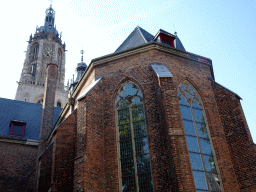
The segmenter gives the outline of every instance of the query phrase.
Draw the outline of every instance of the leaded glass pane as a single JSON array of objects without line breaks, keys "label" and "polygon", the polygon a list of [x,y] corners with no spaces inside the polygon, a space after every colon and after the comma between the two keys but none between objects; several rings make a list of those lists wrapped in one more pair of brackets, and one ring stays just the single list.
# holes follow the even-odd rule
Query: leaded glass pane
[{"label": "leaded glass pane", "polygon": [[139,188],[140,192],[153,192],[153,185],[152,181],[151,174],[141,174],[139,175],[138,176],[139,184]]},{"label": "leaded glass pane", "polygon": [[142,104],[141,99],[139,97],[135,97],[133,100],[133,103],[136,104]]},{"label": "leaded glass pane", "polygon": [[134,162],[133,158],[124,158],[126,159],[121,159],[121,163],[122,177],[126,177],[129,176],[136,177],[134,176],[135,172],[134,167]]},{"label": "leaded glass pane", "polygon": [[220,182],[217,174],[211,173],[206,173],[206,176],[210,187],[210,191],[213,192],[220,192],[222,191],[221,188]]},{"label": "leaded glass pane", "polygon": [[187,102],[185,97],[183,96],[181,96],[180,99],[179,104],[190,106],[189,105]]},{"label": "leaded glass pane", "polygon": [[192,106],[193,108],[197,108],[202,109],[197,100],[195,99],[194,98]]},{"label": "leaded glass pane", "polygon": [[137,105],[133,105],[132,108],[132,112],[133,122],[135,121],[139,121],[144,119],[145,118],[144,116],[144,112],[143,105],[141,104],[135,104]]},{"label": "leaded glass pane", "polygon": [[135,138],[139,137],[143,137],[147,136],[147,130],[145,122],[145,120],[140,120],[142,121],[138,121],[133,123],[134,135]]},{"label": "leaded glass pane", "polygon": [[123,192],[136,192],[137,190],[136,191],[136,186],[135,177],[123,177],[122,180],[122,188]]},{"label": "leaded glass pane", "polygon": [[188,106],[186,106],[180,105],[181,115],[182,115],[182,119],[191,120],[192,120],[192,116],[190,107]]},{"label": "leaded glass pane", "polygon": [[202,109],[199,109],[193,108],[193,112],[194,116],[196,122],[202,122],[204,117],[203,118],[203,113]]},{"label": "leaded glass pane", "polygon": [[129,158],[133,157],[133,151],[132,144],[131,140],[123,140],[125,141],[120,141],[120,153],[121,159],[125,158]]},{"label": "leaded glass pane", "polygon": [[203,155],[204,162],[206,170],[206,171],[214,173],[217,173],[216,167],[213,155],[212,154],[210,155]]},{"label": "leaded glass pane", "polygon": [[[130,83],[121,88],[120,95],[117,96],[118,120],[119,136],[120,158],[121,163],[122,183],[122,190],[131,192],[140,190],[141,192],[148,191],[153,191],[153,185],[151,175],[149,148],[147,136],[147,131],[144,111],[144,107],[142,101],[142,93],[134,84]],[[135,188],[139,185],[139,189]],[[136,165],[137,169],[134,169]],[[136,185],[137,180],[138,184]]]},{"label": "leaded glass pane", "polygon": [[196,153],[189,153],[190,160],[192,168],[192,169],[196,170],[200,170],[203,171],[203,166],[202,162],[201,155]]},{"label": "leaded glass pane", "polygon": [[119,104],[118,102],[119,106],[118,109],[121,110],[119,109],[124,109],[129,107],[127,101],[125,100],[121,100],[120,102],[119,100]]},{"label": "leaded glass pane", "polygon": [[194,91],[192,87],[190,86],[189,85],[189,89],[191,96],[194,92]]},{"label": "leaded glass pane", "polygon": [[122,97],[127,97],[125,96],[131,95],[132,96],[136,94],[137,90],[138,89],[133,88],[133,85],[131,84],[127,84],[126,86],[125,84],[124,90],[121,94]]},{"label": "leaded glass pane", "polygon": [[136,155],[136,156],[139,155],[147,153],[149,153],[149,148],[148,144],[147,137],[138,137],[140,138],[135,138]]},{"label": "leaded glass pane", "polygon": [[149,154],[144,154],[146,155],[140,155],[136,157],[137,164],[138,174],[150,173],[150,159]]},{"label": "leaded glass pane", "polygon": [[[198,95],[195,90],[189,85],[181,84],[177,94],[179,98],[180,109],[182,117],[184,130],[186,135],[186,140],[193,174],[194,180],[196,187],[196,191],[200,192],[207,191],[221,191],[221,187],[217,172],[216,166],[208,133],[203,112],[202,106],[199,102],[200,100]],[[207,188],[210,187],[210,189]]]},{"label": "leaded glass pane", "polygon": [[139,96],[142,98],[143,97],[141,91],[139,89],[138,93],[138,97]]},{"label": "leaded glass pane", "polygon": [[199,138],[200,145],[201,147],[202,153],[207,154],[211,154],[212,152],[210,142],[210,140],[201,138]]},{"label": "leaded glass pane", "polygon": [[187,92],[185,92],[185,95],[190,98],[194,97]]},{"label": "leaded glass pane", "polygon": [[206,126],[207,125],[203,122],[200,123],[196,123],[197,130],[198,134],[199,137],[208,138],[209,138],[208,135]]},{"label": "leaded glass pane", "polygon": [[182,90],[187,88],[187,85],[183,84],[181,84],[180,87],[181,91]]},{"label": "leaded glass pane", "polygon": [[199,154],[199,149],[198,142],[196,137],[188,136],[186,136],[187,146],[188,146],[188,150],[192,152],[198,152]]},{"label": "leaded glass pane", "polygon": [[204,172],[194,171],[193,170],[193,175],[196,188],[197,189],[203,189],[207,190],[208,188],[206,182],[205,174]]},{"label": "leaded glass pane", "polygon": [[193,121],[185,120],[183,120],[183,124],[186,136],[187,135],[191,135],[196,136],[195,130],[194,126]]}]

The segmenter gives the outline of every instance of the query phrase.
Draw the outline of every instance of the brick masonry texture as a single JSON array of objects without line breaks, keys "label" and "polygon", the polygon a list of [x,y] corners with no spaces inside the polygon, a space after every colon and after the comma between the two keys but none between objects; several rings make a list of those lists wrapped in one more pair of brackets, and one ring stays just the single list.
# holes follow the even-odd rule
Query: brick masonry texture
[{"label": "brick masonry texture", "polygon": [[51,168],[52,158],[51,159],[52,153],[52,147],[51,145],[50,149],[46,150],[48,145],[47,140],[47,138],[50,132],[51,132],[52,126],[54,107],[55,95],[57,80],[58,67],[54,64],[48,64],[47,67],[46,82],[45,89],[43,106],[41,124],[39,140],[38,153],[38,157],[42,156],[42,153],[45,157],[38,161],[37,168],[37,182],[36,187],[38,191],[45,191],[48,187],[50,183],[49,179],[51,174],[51,170],[48,170]]},{"label": "brick masonry texture", "polygon": [[5,155],[0,155],[0,192],[26,191],[30,192],[34,191],[35,174],[35,170],[37,154],[37,146],[31,146],[20,144],[0,142],[0,153]]},{"label": "brick masonry texture", "polygon": [[222,87],[212,82],[212,85],[214,92],[220,116],[224,130],[226,139],[229,145],[229,149],[231,154],[231,159],[234,167],[234,171],[236,175],[241,191],[256,191],[256,158],[255,145],[252,140],[241,106],[239,98],[235,95]]},{"label": "brick masonry texture", "polygon": [[[92,191],[107,191],[116,192],[121,190],[120,182],[119,155],[117,140],[117,117],[115,104],[117,92],[123,83],[133,81],[142,91],[147,126],[154,192],[173,191],[195,191],[195,187],[179,105],[177,94],[177,89],[183,81],[189,81],[200,95],[203,105],[212,145],[216,156],[217,168],[220,174],[224,191],[254,191],[255,158],[255,147],[252,143],[251,137],[244,118],[239,100],[235,98],[236,104],[229,101],[230,93],[224,93],[208,80],[208,76],[213,78],[210,64],[202,63],[200,56],[183,57],[153,48],[143,52],[135,52],[111,61],[109,60],[100,64],[91,65],[93,68],[87,76],[87,80],[73,96],[76,100],[87,87],[94,77],[102,77],[99,83],[82,99],[76,102],[76,110],[69,116],[69,109],[62,116],[67,118],[59,126],[51,141],[53,145],[52,191],[65,190],[65,186],[70,189],[73,184],[73,191],[79,192]],[[158,78],[150,66],[150,62],[158,62],[164,64],[173,74],[173,78]],[[244,153],[239,152],[240,145]],[[224,101],[228,105],[223,105]],[[196,62],[194,57],[198,58]]]},{"label": "brick masonry texture", "polygon": [[74,170],[75,148],[76,137],[77,121],[77,111],[75,110],[57,129],[53,138],[49,143],[53,143],[53,153],[52,157],[54,164],[52,168],[51,183],[51,191],[57,191],[68,192],[73,190]]}]

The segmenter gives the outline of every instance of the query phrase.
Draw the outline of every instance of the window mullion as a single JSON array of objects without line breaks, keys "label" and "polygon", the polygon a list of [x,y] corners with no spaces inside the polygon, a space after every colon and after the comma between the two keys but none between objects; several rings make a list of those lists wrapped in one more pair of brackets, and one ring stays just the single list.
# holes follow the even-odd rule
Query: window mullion
[{"label": "window mullion", "polygon": [[192,104],[191,102],[190,106],[192,117],[193,122],[196,134],[196,136],[198,143],[200,154],[203,167],[204,171],[204,173],[208,189],[208,191],[210,191],[210,187],[208,181],[206,173],[206,169],[203,157],[203,152],[202,154],[201,146],[199,138],[197,129],[196,124],[196,122],[194,116]]},{"label": "window mullion", "polygon": [[133,123],[132,110],[131,106],[132,104],[131,102],[129,107],[130,119],[131,130],[132,140],[133,154],[134,162],[135,176],[136,186],[137,192],[139,192],[139,188],[138,175],[137,165],[136,156],[135,145],[134,134]]}]

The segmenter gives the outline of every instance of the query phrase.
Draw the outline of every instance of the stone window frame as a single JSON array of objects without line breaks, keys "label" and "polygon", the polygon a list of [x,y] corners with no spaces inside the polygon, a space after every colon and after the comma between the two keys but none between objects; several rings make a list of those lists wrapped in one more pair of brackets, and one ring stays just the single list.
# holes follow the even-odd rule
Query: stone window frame
[{"label": "stone window frame", "polygon": [[[115,109],[116,127],[116,133],[117,151],[118,169],[119,187],[119,191],[123,191],[122,186],[122,180],[121,161],[120,147],[119,136],[119,128],[118,123],[119,125],[118,116],[118,101],[117,101],[120,94],[124,91],[124,87],[129,84],[131,84],[135,85],[142,95],[141,101],[143,104],[143,110],[145,118],[145,123],[147,128],[147,123],[145,109],[144,95],[142,91],[142,89],[138,84],[131,80],[127,80],[122,83],[118,87],[115,97],[115,104],[114,111]],[[150,149],[148,152],[149,156],[151,180],[152,184],[153,192],[154,190],[153,176],[152,171],[151,158]],[[134,142],[135,144],[134,136],[133,127],[132,123],[130,123],[132,128],[131,129],[133,148],[133,158],[135,158],[135,147]],[[138,172],[137,174],[137,170],[135,173],[136,190],[139,191]],[[149,142],[148,129],[147,131],[147,136],[146,136],[148,143],[147,142],[149,148]],[[134,168],[134,169],[138,169],[136,168],[137,166],[136,161],[135,159]],[[130,119],[132,118],[130,115]],[[131,108],[130,106],[129,109]],[[130,112],[131,114],[131,109]]]},{"label": "stone window frame", "polygon": [[39,48],[40,46],[38,42],[37,42],[35,43],[34,44],[32,50],[31,56],[33,57],[31,57],[32,61],[33,61],[37,60],[39,55]]},{"label": "stone window frame", "polygon": [[[12,120],[14,121],[11,121],[10,126],[10,135],[20,136],[24,136],[25,135],[25,131],[26,123],[17,121]],[[21,132],[19,133],[15,133],[14,130],[14,126],[21,126]]]},{"label": "stone window frame", "polygon": [[[210,132],[206,114],[205,109],[202,98],[199,93],[198,89],[191,83],[187,80],[182,80],[179,84],[177,88],[177,96],[179,101],[181,100],[179,97],[184,96],[186,100],[190,107],[192,118],[193,123],[196,134],[196,138],[198,142],[199,150],[200,157],[203,157],[204,153],[202,153],[202,150],[201,145],[199,141],[200,136],[198,136],[198,131],[196,127],[196,123],[194,115],[193,108],[192,103],[193,105],[193,100],[196,99],[196,100],[201,107],[202,110],[205,123],[208,136],[208,137],[210,144],[216,169],[216,173],[218,174],[219,184],[222,192],[224,188],[220,172],[218,165],[215,151],[211,137],[211,133]],[[182,84],[186,85],[188,87],[183,90],[188,91],[189,91],[190,87],[192,88],[194,92],[192,98],[187,100],[188,97],[183,94],[180,88]],[[204,158],[202,158],[203,171],[206,175],[207,172],[204,160]],[[206,177],[206,183],[208,188],[209,189],[204,191],[211,191],[210,185],[209,182]],[[181,110],[180,109],[180,113],[182,118],[182,124],[185,135],[189,135],[188,136],[190,135],[185,133],[185,132]],[[188,155],[190,153],[187,141],[187,139],[185,138],[188,151]],[[193,173],[193,167],[192,169],[191,159],[190,161],[191,173]],[[193,181],[196,186],[194,176],[193,177]],[[199,190],[203,192],[204,190],[197,189],[195,190]],[[179,103],[179,110],[181,104]],[[195,152],[190,151],[193,153]],[[189,158],[190,160],[190,155]]]}]

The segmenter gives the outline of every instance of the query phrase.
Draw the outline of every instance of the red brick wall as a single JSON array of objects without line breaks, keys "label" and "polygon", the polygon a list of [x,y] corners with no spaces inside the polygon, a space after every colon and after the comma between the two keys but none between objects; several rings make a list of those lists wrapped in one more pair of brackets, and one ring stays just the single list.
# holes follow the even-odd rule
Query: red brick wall
[{"label": "red brick wall", "polygon": [[[108,131],[108,144],[103,147],[113,155],[106,157],[106,171],[110,171],[117,167],[116,156],[116,131],[114,101],[118,85],[128,77],[136,82],[140,85],[145,96],[144,100],[148,130],[150,149],[152,171],[153,173],[154,187],[156,191],[169,191],[171,187],[171,183],[166,182],[164,178],[171,178],[175,180],[170,168],[166,169],[167,164],[165,163],[169,156],[161,138],[165,138],[164,128],[160,131],[161,124],[158,119],[164,119],[167,127],[171,148],[179,189],[179,191],[194,191],[194,186],[184,132],[179,107],[177,96],[177,88],[181,80],[189,79],[198,91],[202,98],[204,104],[209,127],[212,134],[212,140],[223,181],[225,191],[233,191],[238,189],[230,157],[229,150],[224,135],[210,82],[208,81],[207,76],[211,76],[211,70],[210,66],[194,61],[170,54],[155,50],[130,56],[111,62],[96,66],[95,72],[95,76],[104,76],[104,115],[106,120],[104,126]],[[157,93],[157,86],[153,79],[153,72],[150,66],[150,62],[158,62],[162,63],[171,71],[174,76],[171,80],[163,79],[159,80],[162,87],[162,99],[156,99]],[[107,173],[106,178],[110,190],[114,191],[113,186],[118,187],[118,179],[109,177]],[[162,100],[164,112],[159,108],[160,104],[159,100]],[[221,147],[217,144],[221,142]]]},{"label": "red brick wall", "polygon": [[51,185],[51,181],[52,165],[52,160],[53,146],[51,143],[45,150],[39,158],[38,162],[40,167],[40,170],[38,179],[38,183],[37,188],[38,186],[38,192],[48,192],[49,189]]},{"label": "red brick wall", "polygon": [[[212,76],[211,69],[209,65],[198,62],[168,53],[152,49],[143,53],[135,54],[101,64],[95,66],[95,77],[103,76],[103,79],[89,92],[85,98],[78,102],[77,115],[77,131],[76,154],[74,165],[74,191],[119,191],[120,186],[119,181],[118,165],[116,116],[115,109],[115,97],[120,85],[128,80],[134,81],[142,90],[144,97],[145,112],[148,131],[152,172],[155,191],[195,191],[195,189],[182,122],[177,95],[177,88],[182,80],[188,80],[195,87],[202,99],[211,137],[217,160],[219,172],[220,172],[223,185],[225,191],[240,191],[235,174],[229,147],[225,135],[215,98],[212,86],[206,76]],[[157,78],[150,66],[150,62],[159,62],[164,64],[173,74],[174,78]],[[191,58],[197,58],[194,54]]]},{"label": "red brick wall", "polygon": [[56,191],[69,192],[73,190],[74,169],[75,147],[76,140],[77,118],[77,111],[75,110],[57,129],[53,138],[51,142],[53,142],[53,153],[52,160],[53,158],[52,176],[51,183],[52,181],[51,190],[52,191]]},{"label": "red brick wall", "polygon": [[231,157],[238,183],[241,191],[256,191],[256,152],[254,144],[253,144],[251,135],[246,123],[245,118],[241,106],[239,98],[234,94],[215,83],[211,83],[213,88],[220,116],[225,133],[225,136],[228,143],[229,149],[231,153]]},{"label": "red brick wall", "polygon": [[103,102],[102,87],[102,82],[99,82],[86,96],[83,100],[78,101],[77,122],[77,136],[76,155],[74,171],[75,172],[74,179],[74,191],[105,191],[105,174],[104,165],[107,161],[104,161],[104,131],[105,133],[104,125],[103,110],[102,106]]},{"label": "red brick wall", "polygon": [[31,192],[34,191],[35,177],[35,172],[37,153],[37,146],[31,146],[19,144],[12,143],[0,142],[0,191],[9,192],[14,192],[27,191]]}]

